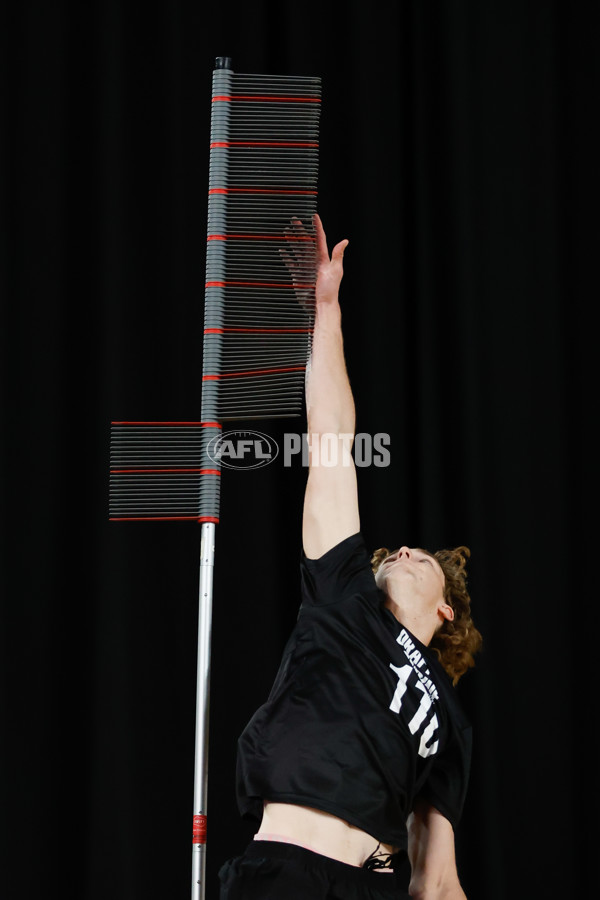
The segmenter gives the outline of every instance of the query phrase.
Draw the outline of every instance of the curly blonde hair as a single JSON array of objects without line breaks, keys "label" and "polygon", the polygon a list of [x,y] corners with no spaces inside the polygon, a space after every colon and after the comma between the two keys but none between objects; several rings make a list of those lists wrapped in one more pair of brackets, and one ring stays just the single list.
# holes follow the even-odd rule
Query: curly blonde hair
[{"label": "curly blonde hair", "polygon": [[[470,549],[464,545],[453,549],[426,552],[437,560],[441,567],[445,577],[444,600],[454,611],[453,621],[445,620],[433,637],[429,646],[436,654],[441,664],[451,678],[453,685],[456,685],[462,675],[474,665],[474,655],[482,646],[482,636],[473,623],[470,610],[471,600],[467,588],[466,564],[470,554]],[[382,563],[391,554],[387,548],[380,548],[374,552],[371,560],[372,572],[376,573]]]}]

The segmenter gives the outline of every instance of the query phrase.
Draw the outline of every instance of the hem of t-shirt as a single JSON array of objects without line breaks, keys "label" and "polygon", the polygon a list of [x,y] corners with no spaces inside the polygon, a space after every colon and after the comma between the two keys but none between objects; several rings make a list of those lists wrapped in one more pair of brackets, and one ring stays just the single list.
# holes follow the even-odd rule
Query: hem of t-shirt
[{"label": "hem of t-shirt", "polygon": [[426,791],[422,790],[417,796],[417,799],[421,799],[433,807],[449,822],[453,829],[455,831],[460,821],[460,814],[456,815],[451,814],[445,804],[439,802],[439,800],[433,795],[428,795]]},{"label": "hem of t-shirt", "polygon": [[383,832],[379,833],[376,824],[362,820],[351,811],[337,804],[328,803],[320,798],[307,795],[283,792],[269,792],[265,798],[265,802],[273,802],[290,803],[315,809],[332,815],[365,832],[379,841],[396,846],[400,849],[406,849],[407,843],[407,831],[393,832]]}]

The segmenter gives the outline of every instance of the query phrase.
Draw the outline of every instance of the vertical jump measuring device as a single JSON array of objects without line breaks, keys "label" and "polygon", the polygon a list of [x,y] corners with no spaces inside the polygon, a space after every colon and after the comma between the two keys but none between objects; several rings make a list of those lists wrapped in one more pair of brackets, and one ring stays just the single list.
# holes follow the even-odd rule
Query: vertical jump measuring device
[{"label": "vertical jump measuring device", "polygon": [[223,422],[301,416],[305,375],[314,321],[316,262],[313,217],[317,210],[318,142],[322,82],[316,77],[234,74],[229,57],[218,57],[212,85],[202,383],[200,422],[111,422],[110,520],[115,521],[194,521],[201,524],[192,853],[192,900],[205,899],[211,634],[215,532],[219,519],[221,467],[219,449],[223,434]]}]

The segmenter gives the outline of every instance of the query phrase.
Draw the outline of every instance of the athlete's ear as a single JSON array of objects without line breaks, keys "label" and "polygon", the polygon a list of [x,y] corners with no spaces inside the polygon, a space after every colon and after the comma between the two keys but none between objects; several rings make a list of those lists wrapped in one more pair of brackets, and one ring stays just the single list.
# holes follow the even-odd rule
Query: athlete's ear
[{"label": "athlete's ear", "polygon": [[453,608],[449,605],[445,603],[441,603],[438,609],[441,616],[448,621],[453,621],[455,616]]}]

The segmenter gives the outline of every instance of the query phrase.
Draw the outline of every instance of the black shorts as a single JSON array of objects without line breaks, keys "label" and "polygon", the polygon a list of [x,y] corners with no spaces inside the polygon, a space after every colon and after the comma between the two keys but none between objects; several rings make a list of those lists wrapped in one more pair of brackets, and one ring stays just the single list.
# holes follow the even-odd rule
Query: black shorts
[{"label": "black shorts", "polygon": [[263,840],[251,842],[243,855],[230,860],[223,865],[219,873],[221,885],[220,900],[409,900],[406,869],[393,873],[372,871],[344,863],[292,844]]}]

